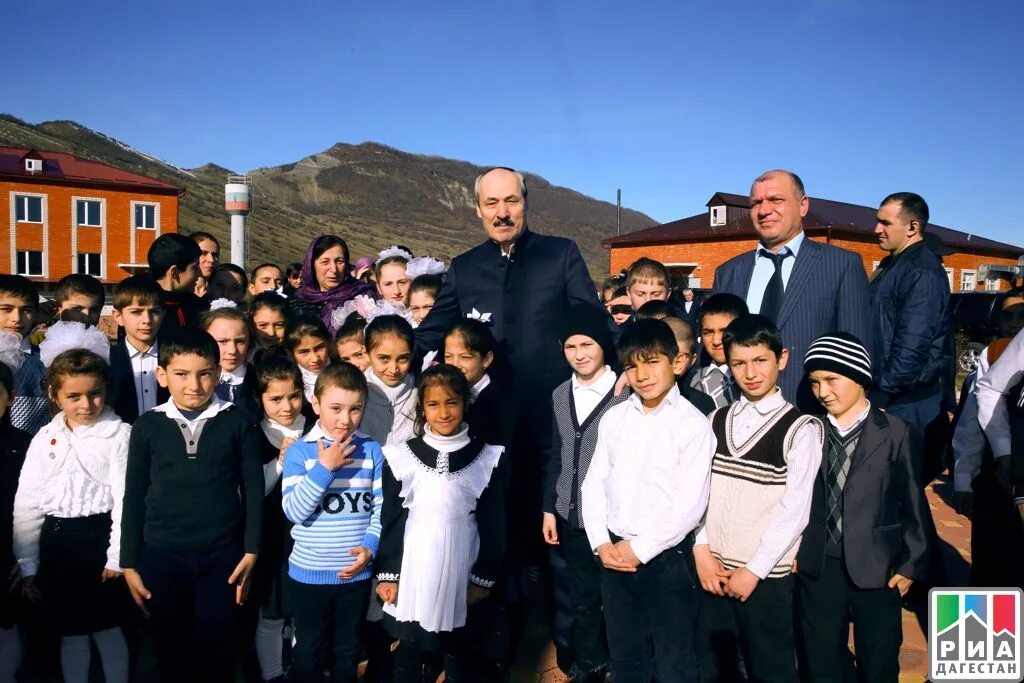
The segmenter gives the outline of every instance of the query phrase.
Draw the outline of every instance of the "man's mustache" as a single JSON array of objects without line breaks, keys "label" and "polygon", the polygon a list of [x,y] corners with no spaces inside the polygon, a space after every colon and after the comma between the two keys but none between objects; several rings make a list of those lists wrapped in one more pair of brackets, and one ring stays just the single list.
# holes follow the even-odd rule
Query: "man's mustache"
[{"label": "man's mustache", "polygon": [[509,227],[514,227],[514,222],[511,217],[496,217],[493,223],[494,227],[504,226]]}]

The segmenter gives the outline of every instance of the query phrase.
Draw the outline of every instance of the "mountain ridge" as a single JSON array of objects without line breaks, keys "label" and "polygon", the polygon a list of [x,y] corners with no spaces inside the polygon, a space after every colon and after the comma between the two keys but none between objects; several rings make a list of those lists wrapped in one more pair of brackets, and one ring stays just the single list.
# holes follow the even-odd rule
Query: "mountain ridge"
[{"label": "mountain ridge", "polygon": [[[247,171],[254,181],[254,209],[248,220],[248,263],[300,261],[312,237],[331,231],[345,237],[355,259],[400,242],[418,253],[448,260],[486,239],[474,210],[473,179],[487,167],[437,155],[414,154],[374,140],[357,143],[340,142],[287,163]],[[179,229],[185,233],[201,230],[214,234],[222,243],[226,257],[229,240],[229,219],[223,208],[223,186],[228,175],[237,173],[211,160],[197,168],[182,168],[117,139],[68,119],[31,124],[9,114],[0,114],[0,144],[70,153],[182,186],[186,191],[179,203]],[[552,183],[538,174],[524,172],[529,190],[531,228],[541,233],[565,236],[578,243],[592,277],[598,280],[607,274],[607,253],[600,245],[600,240],[615,234],[616,205]],[[637,211],[622,208],[623,233],[656,225],[655,220]]]}]

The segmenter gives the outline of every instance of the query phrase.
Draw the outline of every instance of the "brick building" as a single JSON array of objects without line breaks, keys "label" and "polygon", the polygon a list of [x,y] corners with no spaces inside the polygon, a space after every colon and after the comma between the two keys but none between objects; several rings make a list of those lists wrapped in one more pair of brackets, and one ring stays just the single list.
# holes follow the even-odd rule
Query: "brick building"
[{"label": "brick building", "polygon": [[[749,215],[749,200],[746,196],[718,192],[710,200],[704,213],[602,241],[602,245],[609,249],[609,271],[616,274],[644,255],[668,265],[677,285],[708,289],[712,286],[715,269],[732,257],[755,248],[757,241]],[[866,271],[871,274],[886,253],[879,248],[874,233],[876,208],[810,197],[809,211],[803,222],[805,233],[809,239],[838,246],[857,253],[862,257]],[[941,240],[946,247],[943,259],[950,281],[951,291],[970,291],[978,289],[1008,289],[1010,285],[1006,280],[978,282],[979,265],[986,263],[1013,265],[1024,252],[1022,248],[929,223],[925,233]]]},{"label": "brick building", "polygon": [[44,292],[63,276],[72,273],[93,274],[109,287],[146,265],[146,252],[157,236],[165,232],[176,232],[178,221],[178,200],[184,189],[158,180],[69,154],[0,146],[0,216],[5,216],[0,233],[0,272],[23,274],[37,282]]}]

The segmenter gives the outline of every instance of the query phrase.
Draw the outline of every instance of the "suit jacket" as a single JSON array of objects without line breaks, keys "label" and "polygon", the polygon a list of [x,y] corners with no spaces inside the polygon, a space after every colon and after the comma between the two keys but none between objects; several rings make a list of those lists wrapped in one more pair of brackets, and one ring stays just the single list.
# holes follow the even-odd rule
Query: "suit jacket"
[{"label": "suit jacket", "polygon": [[[932,517],[925,497],[921,478],[923,455],[922,439],[917,429],[900,419],[872,407],[865,421],[862,432],[852,457],[843,493],[843,558],[848,573],[854,584],[863,589],[883,588],[895,573],[917,580],[926,579],[929,562],[929,539],[934,536]],[[819,475],[816,479],[809,521],[797,556],[798,572],[817,579],[822,570],[827,535],[826,484],[827,458],[823,458]]]},{"label": "suit jacket", "polygon": [[[108,402],[112,407],[117,415],[127,424],[132,424],[139,417],[137,393],[132,367],[127,349],[126,342],[121,341],[111,347],[110,358],[111,380],[111,396]],[[154,405],[159,405],[170,399],[169,392],[157,382],[157,394]]]},{"label": "suit jacket", "polygon": [[[803,361],[810,344],[817,338],[830,332],[841,331],[854,335],[864,343],[870,354],[872,341],[867,276],[860,256],[844,249],[805,239],[800,247],[785,292],[778,320],[783,343],[789,351],[789,365],[780,375],[779,384],[785,398],[804,412],[821,414],[821,404],[814,398],[804,377]],[[713,293],[728,292],[746,300],[754,267],[755,252],[751,251],[735,257],[718,267],[714,277]]]},{"label": "suit jacket", "polygon": [[527,228],[515,243],[510,260],[504,258],[497,243],[487,241],[453,259],[441,292],[429,314],[415,331],[418,356],[440,347],[444,336],[453,323],[475,310],[488,315],[491,329],[499,345],[495,364],[490,371],[501,386],[511,389],[511,397],[521,409],[520,420],[546,438],[550,431],[551,392],[571,374],[557,340],[557,329],[571,305],[588,304],[600,309],[595,288],[576,244],[569,239],[532,233]]}]

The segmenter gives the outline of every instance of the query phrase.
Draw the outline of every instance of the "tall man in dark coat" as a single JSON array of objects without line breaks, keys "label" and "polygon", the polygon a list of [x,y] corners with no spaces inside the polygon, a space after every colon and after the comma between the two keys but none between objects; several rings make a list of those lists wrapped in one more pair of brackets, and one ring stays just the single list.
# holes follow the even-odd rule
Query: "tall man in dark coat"
[{"label": "tall man in dark coat", "polygon": [[527,189],[522,174],[507,168],[492,168],[475,180],[476,210],[489,239],[453,259],[444,286],[433,308],[415,332],[419,356],[441,346],[444,335],[454,322],[468,314],[479,315],[489,322],[499,345],[499,359],[492,367],[492,375],[507,394],[506,409],[516,414],[516,441],[510,449],[512,469],[509,557],[512,566],[538,565],[543,557],[541,498],[541,455],[549,447],[552,436],[552,391],[571,374],[557,338],[560,323],[572,305],[585,304],[600,308],[595,287],[576,244],[568,239],[534,233],[527,226]]},{"label": "tall man in dark coat", "polygon": [[813,396],[801,370],[805,353],[812,342],[828,332],[842,331],[864,340],[871,340],[867,279],[861,258],[850,251],[805,239],[802,222],[809,209],[809,200],[799,177],[790,171],[772,170],[761,175],[752,184],[750,196],[750,217],[760,243],[755,250],[735,257],[718,267],[714,277],[713,293],[728,292],[746,300],[750,312],[765,315],[776,323],[792,360],[780,376],[779,384],[785,398],[805,412],[820,413],[822,409]]},{"label": "tall man in dark coat", "polygon": [[885,197],[877,213],[875,233],[883,250],[889,252],[872,277],[870,291],[874,341],[875,384],[871,394],[872,404],[917,425],[923,431],[942,414],[943,384],[952,363],[950,339],[951,333],[948,306],[950,291],[949,281],[941,259],[925,244],[924,232],[929,216],[927,204],[918,194],[901,192]]}]

